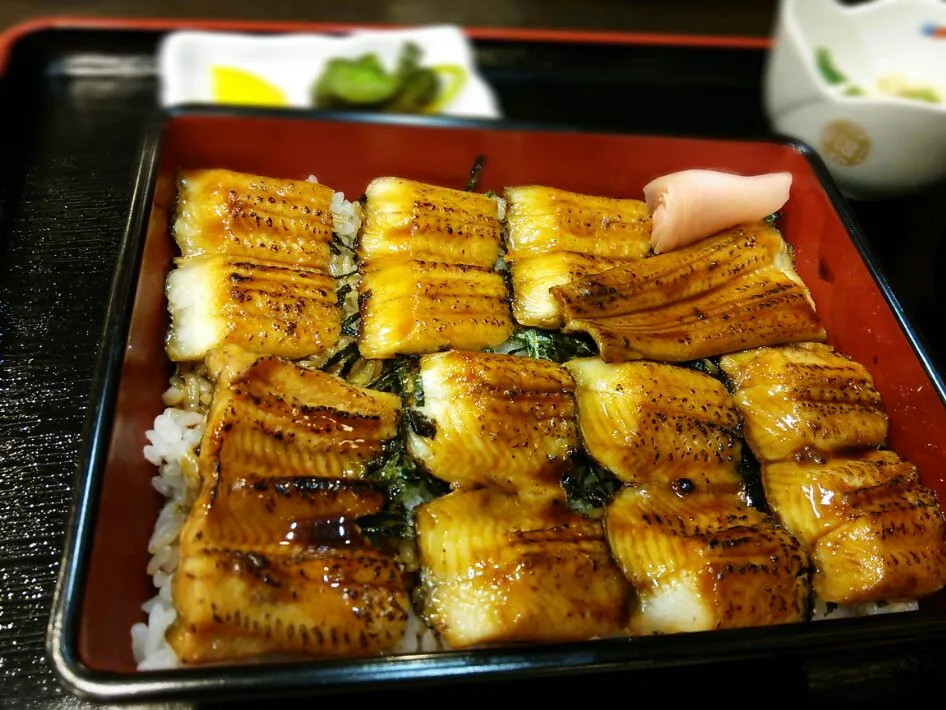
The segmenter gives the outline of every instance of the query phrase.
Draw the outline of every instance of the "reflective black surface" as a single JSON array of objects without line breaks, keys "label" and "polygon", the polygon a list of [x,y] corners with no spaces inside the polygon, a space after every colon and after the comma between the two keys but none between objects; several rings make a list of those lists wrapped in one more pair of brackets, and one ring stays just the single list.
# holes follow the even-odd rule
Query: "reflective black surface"
[{"label": "reflective black surface", "polygon": [[[0,497],[0,707],[93,707],[59,690],[44,655],[45,628],[71,502],[72,482],[109,289],[127,216],[142,130],[153,109],[157,85],[153,61],[158,33],[53,30],[28,36],[17,45],[1,85],[5,132],[0,147]],[[478,60],[510,119],[614,130],[763,138],[768,132],[761,110],[760,86],[764,55],[758,50],[696,49],[533,44],[491,42],[478,44]],[[853,649],[841,656],[809,655],[754,662],[468,686],[453,684],[419,697],[426,701],[493,701],[522,693],[533,700],[605,700],[613,692],[625,699],[667,696],[681,702],[739,698],[741,703],[777,699],[832,707],[914,701],[927,692],[942,693],[946,648],[902,644],[886,648]],[[941,188],[919,196],[853,206],[897,295],[936,358],[943,361],[942,315],[938,308],[946,191]],[[356,701],[418,700],[415,690],[357,695]]]}]

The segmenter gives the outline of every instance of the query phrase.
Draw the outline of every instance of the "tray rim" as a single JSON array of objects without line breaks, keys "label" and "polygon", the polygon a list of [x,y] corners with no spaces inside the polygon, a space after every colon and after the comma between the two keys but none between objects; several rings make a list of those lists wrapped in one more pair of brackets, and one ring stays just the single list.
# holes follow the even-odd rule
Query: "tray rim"
[{"label": "tray rim", "polygon": [[[617,638],[559,644],[426,653],[372,658],[269,663],[126,673],[91,669],[80,660],[77,641],[109,434],[112,427],[140,264],[161,155],[161,138],[166,122],[180,116],[270,117],[308,121],[355,121],[363,123],[552,132],[777,144],[798,152],[811,167],[942,402],[946,405],[946,386],[879,267],[879,262],[830,173],[817,154],[803,142],[783,137],[738,139],[673,134],[602,131],[578,127],[449,117],[411,117],[295,109],[191,105],[156,110],[143,136],[125,230],[110,293],[75,475],[72,504],[46,634],[46,654],[59,683],[77,696],[101,701],[144,700],[210,700],[281,695],[311,695],[435,685],[456,681],[527,679],[566,673],[573,675],[614,670],[631,671],[804,654],[808,652],[946,639],[946,614],[923,608],[915,612],[833,620],[828,626],[816,623],[708,631],[652,637]],[[644,651],[628,654],[630,646]]]},{"label": "tray rim", "polygon": [[[15,45],[28,36],[49,30],[108,31],[122,32],[195,30],[208,31],[261,33],[325,33],[336,34],[365,29],[402,29],[413,25],[390,23],[360,23],[338,22],[229,20],[214,18],[126,17],[51,15],[24,20],[8,27],[0,33],[0,80],[5,75],[8,59]],[[463,30],[471,40],[479,40],[627,45],[673,46],[696,48],[743,49],[768,50],[772,44],[770,37],[673,33],[656,33],[621,31],[490,26],[463,26]]]}]

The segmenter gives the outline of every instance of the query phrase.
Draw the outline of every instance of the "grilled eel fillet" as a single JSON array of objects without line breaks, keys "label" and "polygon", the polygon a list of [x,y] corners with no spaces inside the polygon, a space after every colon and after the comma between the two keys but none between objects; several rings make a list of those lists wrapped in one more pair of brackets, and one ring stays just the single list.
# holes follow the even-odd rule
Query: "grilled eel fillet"
[{"label": "grilled eel fillet", "polygon": [[574,386],[571,377],[563,367],[549,361],[497,354],[451,351],[422,356],[419,367],[424,401],[409,418],[408,451],[433,475],[459,488],[490,486],[524,497],[564,498],[561,479],[578,444],[575,421]]},{"label": "grilled eel fillet", "polygon": [[804,620],[808,606],[808,555],[798,541],[775,523],[774,519],[744,504],[737,493],[726,494],[654,484],[639,487],[627,486],[616,495],[605,512],[605,527],[612,554],[637,593],[637,606],[631,613],[628,629],[631,634],[667,633],[778,624]]},{"label": "grilled eel fillet", "polygon": [[362,277],[359,287],[360,325],[358,340],[360,354],[365,358],[382,359],[451,349],[477,350],[501,344],[513,332],[505,281],[495,270],[500,248],[500,225],[498,201],[490,197],[387,176],[373,180],[366,191],[365,216],[358,247]]},{"label": "grilled eel fillet", "polygon": [[510,280],[513,294],[512,311],[514,319],[522,325],[551,329],[563,327],[564,323],[560,307],[550,292],[552,288],[590,277],[626,263],[628,259],[612,258],[561,251],[553,251],[548,253],[522,258],[509,262]]},{"label": "grilled eel fillet", "polygon": [[558,329],[564,322],[558,305],[550,292],[550,288],[588,277],[646,255],[650,248],[651,217],[645,202],[629,199],[616,199],[585,195],[542,186],[529,185],[507,188],[504,193],[507,204],[506,260],[509,264],[513,294],[512,308],[514,318],[522,325]]},{"label": "grilled eel fillet", "polygon": [[586,331],[594,338],[605,362],[641,359],[665,361],[687,361],[760,346],[802,341],[819,341],[827,337],[808,290],[794,270],[791,251],[779,232],[764,221],[735,227],[685,248],[625,264],[580,281],[550,289],[563,311],[566,331]]},{"label": "grilled eel fillet", "polygon": [[506,242],[508,259],[514,260],[530,256],[537,256],[553,251],[562,251],[613,258],[641,258],[650,251],[651,218],[649,209],[643,201],[631,199],[617,199],[580,194],[543,186],[528,185],[508,188],[503,192],[507,203],[506,219],[507,227]]},{"label": "grilled eel fillet", "polygon": [[212,349],[232,344],[256,353],[295,359],[324,352],[335,346],[341,335],[341,313],[334,279],[325,271],[250,258],[214,254],[177,259],[166,280],[166,292],[171,322],[166,341],[166,349],[171,361],[199,361]]},{"label": "grilled eel fillet", "polygon": [[685,478],[699,486],[723,490],[737,490],[741,482],[735,469],[741,458],[740,421],[731,397],[722,383],[706,374],[672,364],[643,361],[609,364],[596,357],[574,359],[564,364],[575,380],[579,427],[583,444],[590,456],[620,479],[631,484],[666,483]]},{"label": "grilled eel fillet", "polygon": [[297,475],[334,479],[362,479],[370,463],[381,453],[384,443],[397,435],[400,401],[397,395],[353,386],[340,378],[315,370],[308,370],[272,357],[261,357],[250,367],[216,390],[200,450],[199,466],[204,472],[219,469],[259,474],[272,478]]},{"label": "grilled eel fillet", "polygon": [[181,561],[173,583],[173,599],[179,615],[167,638],[184,663],[199,663],[269,653],[306,654],[337,657],[379,654],[391,651],[405,634],[410,599],[395,561],[368,545],[356,525],[357,518],[380,511],[385,497],[364,479],[367,467],[397,433],[400,400],[395,395],[352,387],[339,378],[264,356],[217,383],[199,455],[200,492],[179,536]]},{"label": "grilled eel fillet", "polygon": [[790,531],[810,548],[815,568],[812,585],[820,600],[842,604],[883,601],[911,600],[934,592],[946,585],[946,523],[933,491],[920,484],[917,469],[891,451],[870,450],[863,453],[829,459],[773,462],[763,466],[762,479],[768,502]]},{"label": "grilled eel fillet", "polygon": [[216,254],[251,258],[328,271],[333,224],[331,206],[334,191],[330,187],[306,181],[272,178],[220,169],[182,171],[178,177],[178,199],[172,231],[183,257]]},{"label": "grilled eel fillet", "polygon": [[498,345],[508,339],[513,329],[505,284],[500,273],[477,266],[395,258],[377,260],[365,268],[360,285],[360,329],[358,337],[359,351],[364,358],[384,359],[404,355],[415,355],[451,349],[477,350]]},{"label": "grilled eel fillet", "polygon": [[734,386],[734,399],[744,421],[744,433],[747,444],[760,461],[786,460],[808,449],[825,454],[861,447],[877,447],[884,442],[888,429],[888,419],[868,369],[829,346],[818,343],[801,343],[777,347],[764,347],[721,357],[720,366]]},{"label": "grilled eel fillet", "polygon": [[572,512],[563,504],[532,504],[494,489],[485,488],[472,491],[455,491],[417,507],[415,514],[425,617],[452,649],[504,642],[561,642],[608,636],[621,632],[626,622],[629,586],[610,556],[600,520],[592,520]]},{"label": "grilled eel fillet", "polygon": [[380,258],[399,256],[428,261],[493,268],[499,253],[501,227],[498,202],[489,196],[469,191],[461,191],[395,177],[385,177],[372,180],[366,188],[364,222],[358,244],[358,254],[362,261],[370,262]]},{"label": "grilled eel fillet", "polygon": [[373,548],[356,544],[338,542],[336,547],[317,546],[294,555],[271,556],[225,549],[210,549],[183,556],[173,582],[174,601],[180,615],[168,632],[168,640],[183,663],[195,664],[252,657],[267,654],[294,654],[322,657],[358,657],[384,654],[394,649],[406,630],[409,602],[400,571],[392,560]]}]

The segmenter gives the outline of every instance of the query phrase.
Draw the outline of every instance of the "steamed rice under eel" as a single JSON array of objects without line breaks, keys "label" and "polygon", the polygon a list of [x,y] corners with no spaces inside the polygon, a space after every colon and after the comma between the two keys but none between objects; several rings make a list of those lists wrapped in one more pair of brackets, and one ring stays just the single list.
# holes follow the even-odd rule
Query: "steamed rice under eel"
[{"label": "steamed rice under eel", "polygon": [[[746,506],[734,467],[740,456],[733,407],[717,383],[685,393],[698,373],[658,363],[638,362],[625,372],[597,358],[560,365],[485,353],[451,351],[421,358],[426,401],[412,413],[422,415],[408,431],[410,451],[429,471],[461,489],[416,508],[424,612],[430,625],[454,648],[509,642],[567,641],[628,633],[658,633],[800,621],[807,606],[807,552],[776,520]],[[359,534],[358,519],[380,511],[385,494],[363,478],[367,469],[397,432],[401,403],[392,395],[352,387],[337,378],[238,350],[229,359],[213,348],[232,342],[252,349],[252,339],[225,336],[232,324],[212,322],[223,307],[205,308],[184,332],[216,334],[177,360],[202,358],[220,376],[198,470],[204,485],[180,538],[181,562],[173,584],[179,619],[167,637],[185,664],[277,653],[340,657],[391,653],[404,636],[411,605],[398,564]],[[509,262],[515,292],[514,311],[520,323],[549,328],[563,325],[562,311],[572,307],[568,330],[586,320],[606,359],[653,358],[679,361],[709,354],[692,346],[702,338],[713,341],[712,354],[749,346],[752,328],[768,328],[773,339],[824,338],[809,295],[792,267],[790,250],[775,230],[761,223],[736,226],[681,257],[668,271],[647,272],[670,259],[645,258],[638,291],[616,295],[658,315],[643,338],[608,332],[607,298],[561,305],[557,297],[577,285],[618,287],[649,248],[650,220],[636,200],[624,241],[611,239],[622,227],[617,213],[596,222],[587,204],[526,214],[549,228],[530,232],[516,208],[564,192],[545,188],[511,188]],[[472,351],[500,344],[512,331],[506,288],[494,267],[501,232],[495,199],[395,178],[381,178],[368,187],[367,226],[361,235],[361,355],[387,358],[453,348]],[[214,302],[213,288],[254,283],[258,264],[331,282],[325,257],[331,235],[331,215],[322,204],[332,190],[311,184],[272,207],[216,211],[226,218],[201,236],[199,198],[270,202],[274,180],[253,177],[228,198],[210,178],[236,179],[226,171],[208,171],[182,183],[179,241],[192,278],[174,307]],[[568,370],[577,382],[582,441],[595,459],[628,483],[606,511],[607,525],[566,510],[560,480],[576,449],[575,392]],[[736,338],[726,313],[742,312],[746,304],[708,296],[706,292],[732,285],[778,301],[782,317],[741,326]],[[330,351],[341,324],[333,289],[324,289],[322,309],[305,341],[318,352]],[[906,477],[904,506],[913,501],[927,516],[923,534],[937,535],[935,504]],[[815,558],[842,566],[879,548],[844,544]],[[861,543],[883,535],[888,517],[854,518]],[[294,296],[279,286],[259,320],[275,319]],[[608,434],[648,441],[636,450],[609,451]],[[310,226],[278,217],[284,209],[316,216]],[[912,552],[920,534],[896,541],[898,558]],[[935,588],[927,577],[896,589],[924,593]],[[659,404],[647,409],[645,380],[662,396]],[[262,262],[253,253],[257,247],[280,255],[280,263]],[[263,348],[259,351],[299,358],[312,352]],[[268,209],[284,234],[266,234]],[[678,336],[677,319],[696,337]],[[602,425],[617,410],[610,433]]]}]

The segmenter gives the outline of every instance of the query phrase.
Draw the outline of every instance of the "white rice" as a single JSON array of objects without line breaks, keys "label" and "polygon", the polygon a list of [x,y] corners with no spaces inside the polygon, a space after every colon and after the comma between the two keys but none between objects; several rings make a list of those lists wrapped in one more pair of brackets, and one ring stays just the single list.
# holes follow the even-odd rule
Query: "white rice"
[{"label": "white rice", "polygon": [[438,635],[428,627],[425,621],[409,605],[407,625],[403,637],[393,650],[393,654],[408,654],[422,652],[433,652],[446,650]]},{"label": "white rice", "polygon": [[502,221],[505,219],[507,207],[507,203],[506,199],[498,195],[492,195],[492,197],[497,203],[498,220]]},{"label": "white rice", "polygon": [[[165,497],[166,501],[158,516],[148,547],[151,556],[147,570],[158,593],[141,607],[148,616],[148,621],[134,624],[131,630],[133,655],[139,671],[178,667],[179,661],[165,638],[166,630],[177,618],[171,595],[171,587],[179,556],[179,532],[197,494],[197,451],[206,421],[206,412],[169,407],[154,419],[153,428],[145,433],[149,443],[144,447],[143,454],[148,461],[158,467],[158,475],[151,480],[154,488]],[[191,377],[175,376],[170,387],[165,393],[165,399],[177,400],[187,388],[185,378],[198,393],[196,403],[200,401],[200,392],[211,385],[204,377],[199,383],[196,374]],[[180,402],[196,406],[195,401],[184,397]]]},{"label": "white rice", "polygon": [[331,207],[333,219],[333,229],[336,235],[348,245],[352,245],[361,225],[362,217],[362,208],[360,202],[351,202],[346,200],[343,192],[334,192]]},{"label": "white rice", "polygon": [[878,602],[843,605],[828,604],[816,598],[813,605],[812,620],[817,621],[828,619],[835,619],[905,612],[918,610],[920,604],[916,601],[886,602]]}]

